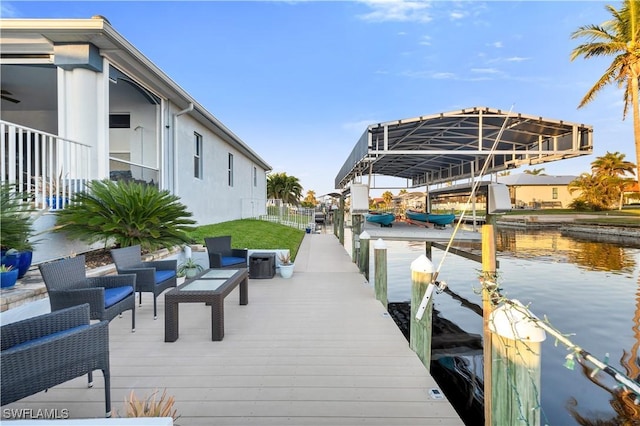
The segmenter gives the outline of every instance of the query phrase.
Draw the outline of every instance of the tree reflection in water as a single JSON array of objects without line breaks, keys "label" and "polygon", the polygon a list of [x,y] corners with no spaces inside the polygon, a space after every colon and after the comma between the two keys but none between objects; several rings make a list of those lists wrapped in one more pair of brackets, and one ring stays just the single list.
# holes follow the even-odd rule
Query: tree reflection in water
[{"label": "tree reflection in water", "polygon": [[[640,406],[638,402],[640,396],[616,384],[609,385],[604,383],[603,372],[594,373],[594,369],[588,366],[581,357],[576,357],[582,368],[583,374],[591,381],[611,394],[609,402],[615,412],[615,416],[608,419],[588,418],[578,412],[578,402],[574,397],[570,398],[567,404],[567,409],[573,418],[581,425],[589,426],[594,425],[605,426],[609,425],[634,426],[640,425]],[[636,306],[632,328],[634,332],[635,340],[630,353],[623,349],[623,354],[620,360],[620,364],[623,368],[626,376],[637,382],[640,382],[640,358],[637,353],[640,348],[640,277],[636,294]]]}]

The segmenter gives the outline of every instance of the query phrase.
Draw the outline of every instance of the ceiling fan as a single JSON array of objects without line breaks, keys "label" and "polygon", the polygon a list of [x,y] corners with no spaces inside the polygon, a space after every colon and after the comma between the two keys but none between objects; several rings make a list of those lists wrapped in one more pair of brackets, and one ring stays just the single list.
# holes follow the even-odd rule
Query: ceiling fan
[{"label": "ceiling fan", "polygon": [[5,100],[16,104],[21,102],[21,101],[15,98],[14,98],[12,93],[4,89],[1,89],[0,92],[0,98],[3,100]]}]

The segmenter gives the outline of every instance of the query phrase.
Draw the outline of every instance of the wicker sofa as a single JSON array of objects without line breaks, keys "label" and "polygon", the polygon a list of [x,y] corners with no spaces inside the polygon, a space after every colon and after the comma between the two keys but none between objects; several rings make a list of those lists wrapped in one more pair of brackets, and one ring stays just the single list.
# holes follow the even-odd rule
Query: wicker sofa
[{"label": "wicker sofa", "polygon": [[108,320],[90,324],[89,304],[83,304],[5,325],[0,328],[0,339],[1,343],[0,358],[1,378],[0,385],[1,405],[5,405],[50,388],[88,373],[89,387],[93,385],[93,370],[102,370],[104,378],[106,418],[111,416]]}]

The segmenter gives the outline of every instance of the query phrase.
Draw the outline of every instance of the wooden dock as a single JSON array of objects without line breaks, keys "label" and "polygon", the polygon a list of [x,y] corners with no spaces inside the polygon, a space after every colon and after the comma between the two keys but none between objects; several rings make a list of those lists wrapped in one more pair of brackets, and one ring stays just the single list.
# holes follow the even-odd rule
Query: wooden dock
[{"label": "wooden dock", "polygon": [[[202,425],[462,425],[460,418],[446,399],[432,399],[430,390],[438,387],[407,342],[345,250],[332,234],[306,234],[296,260],[293,278],[251,279],[249,283],[249,305],[239,306],[237,289],[225,299],[225,335],[223,341],[211,342],[210,307],[191,303],[180,310],[180,338],[174,343],[164,343],[164,297],[159,297],[158,320],[153,320],[151,297],[144,293],[142,307],[136,310],[136,332],[131,334],[129,312],[110,323],[110,349],[113,410],[123,416],[124,400],[133,389],[139,397],[148,396],[157,389],[175,397],[180,426]],[[94,389],[86,388],[85,376],[3,407],[22,409],[67,409],[71,418],[94,418],[103,416],[104,398],[102,375],[96,371]]]}]

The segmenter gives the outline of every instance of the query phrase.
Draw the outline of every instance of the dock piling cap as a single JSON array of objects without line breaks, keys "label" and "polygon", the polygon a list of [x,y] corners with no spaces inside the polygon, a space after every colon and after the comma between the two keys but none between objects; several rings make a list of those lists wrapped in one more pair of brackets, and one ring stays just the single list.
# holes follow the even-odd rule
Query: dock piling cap
[{"label": "dock piling cap", "polygon": [[387,249],[387,245],[386,244],[382,238],[378,238],[374,244],[374,249]]},{"label": "dock piling cap", "polygon": [[546,338],[546,334],[544,330],[536,325],[530,317],[537,318],[524,306],[518,300],[514,299],[511,303],[501,305],[491,313],[488,326],[491,331],[501,336],[512,340],[516,340],[528,342],[543,342]]},{"label": "dock piling cap", "polygon": [[424,255],[425,254],[421,255],[411,263],[411,272],[434,273],[434,266],[432,262]]}]

